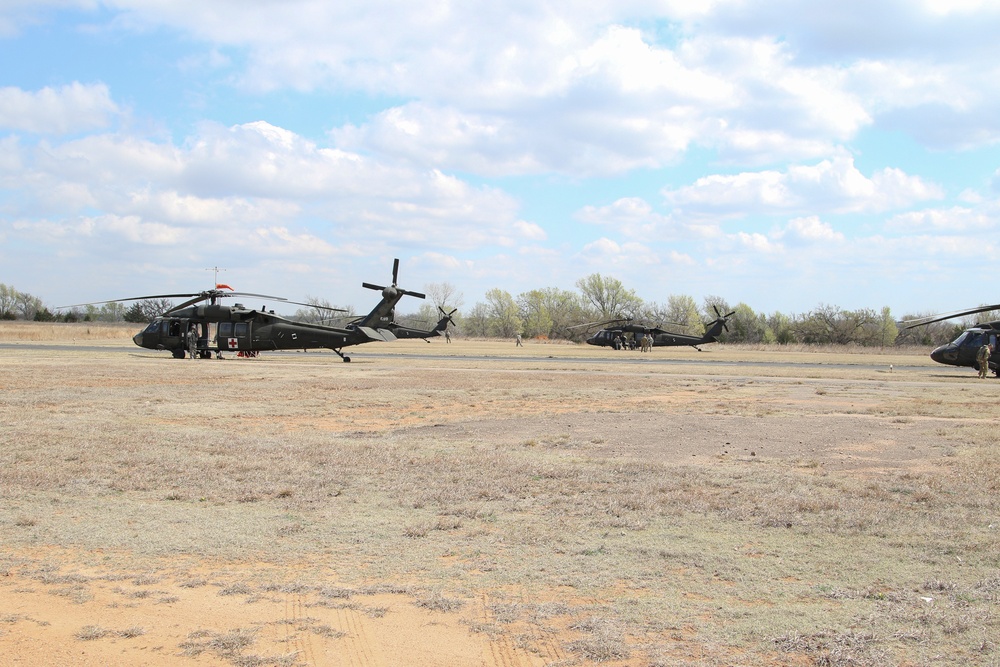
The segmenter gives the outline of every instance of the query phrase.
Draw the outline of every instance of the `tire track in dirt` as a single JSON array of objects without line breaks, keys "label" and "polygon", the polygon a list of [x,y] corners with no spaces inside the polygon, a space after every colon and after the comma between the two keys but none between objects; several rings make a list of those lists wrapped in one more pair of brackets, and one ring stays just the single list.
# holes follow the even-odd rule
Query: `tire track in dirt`
[{"label": "tire track in dirt", "polygon": [[349,667],[384,667],[388,664],[377,643],[373,642],[368,632],[367,624],[357,610],[349,607],[339,607],[336,612],[339,627],[347,634],[342,639],[344,649],[342,653],[338,652],[339,664]]},{"label": "tire track in dirt", "polygon": [[[500,633],[496,636],[490,636],[486,648],[489,652],[488,656],[484,656],[484,662],[487,667],[526,667],[531,667],[529,663],[522,663],[518,656],[509,636],[505,633]],[[480,614],[482,623],[487,627],[493,627],[497,622],[496,615],[491,611],[488,594],[484,592],[481,598]]]},{"label": "tire track in dirt", "polygon": [[556,632],[553,630],[542,627],[536,623],[529,623],[531,641],[538,653],[544,660],[545,664],[562,661],[567,657],[562,648]]},{"label": "tire track in dirt", "polygon": [[531,618],[527,624],[530,640],[538,655],[544,659],[544,664],[549,664],[553,662],[561,662],[567,659],[567,655],[563,649],[559,634],[555,628],[543,625],[538,618]]},{"label": "tire track in dirt", "polygon": [[[557,639],[555,631],[543,627],[534,620],[525,622],[528,647],[520,646],[526,642],[520,641],[516,642],[507,631],[490,637],[488,645],[489,656],[484,656],[485,667],[532,667],[538,663],[547,664],[562,660],[566,657]],[[485,627],[495,627],[502,622],[493,610],[488,593],[482,593],[480,616]]]},{"label": "tire track in dirt", "polygon": [[290,594],[285,596],[284,604],[285,608],[284,621],[286,644],[293,650],[298,661],[311,665],[319,665],[313,643],[313,634],[307,626],[307,621],[304,611],[306,604],[301,594]]}]

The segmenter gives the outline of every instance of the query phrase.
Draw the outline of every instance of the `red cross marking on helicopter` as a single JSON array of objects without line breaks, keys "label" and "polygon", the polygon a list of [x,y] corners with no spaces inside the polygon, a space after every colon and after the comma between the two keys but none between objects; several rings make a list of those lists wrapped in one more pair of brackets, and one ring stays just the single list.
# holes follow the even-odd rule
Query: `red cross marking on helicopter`
[{"label": "red cross marking on helicopter", "polygon": [[234,349],[238,347],[238,339],[236,338],[229,338],[227,342],[230,349]]}]

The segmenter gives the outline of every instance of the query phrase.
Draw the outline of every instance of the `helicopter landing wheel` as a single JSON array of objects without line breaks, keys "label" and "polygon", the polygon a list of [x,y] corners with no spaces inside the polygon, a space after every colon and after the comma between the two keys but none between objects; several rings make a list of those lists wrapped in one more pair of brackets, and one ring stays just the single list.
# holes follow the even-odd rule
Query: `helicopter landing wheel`
[{"label": "helicopter landing wheel", "polygon": [[345,356],[344,355],[343,360],[345,363],[349,363],[351,360],[352,359],[348,356]]}]

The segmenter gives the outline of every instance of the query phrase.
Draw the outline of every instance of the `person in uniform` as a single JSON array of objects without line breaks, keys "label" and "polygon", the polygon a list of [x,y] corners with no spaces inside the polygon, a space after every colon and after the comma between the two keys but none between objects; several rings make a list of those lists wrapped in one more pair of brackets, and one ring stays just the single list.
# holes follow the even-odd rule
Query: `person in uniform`
[{"label": "person in uniform", "polygon": [[197,350],[198,334],[196,325],[192,324],[187,334],[187,343],[189,354],[191,359],[197,359]]},{"label": "person in uniform", "polygon": [[979,366],[979,378],[985,379],[989,370],[989,359],[993,350],[989,343],[984,343],[979,349],[977,353],[977,362]]}]

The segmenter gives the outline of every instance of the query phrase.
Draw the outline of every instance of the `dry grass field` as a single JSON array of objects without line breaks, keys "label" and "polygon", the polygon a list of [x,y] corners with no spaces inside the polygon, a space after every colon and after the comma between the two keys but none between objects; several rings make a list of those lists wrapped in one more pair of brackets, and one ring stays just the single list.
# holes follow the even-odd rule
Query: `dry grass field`
[{"label": "dry grass field", "polygon": [[133,326],[0,324],[0,665],[289,665],[538,667],[600,664],[633,667],[755,665],[1000,665],[1000,480],[999,381],[932,364],[924,349],[891,353],[715,346],[620,353],[577,345],[475,341],[405,341],[354,348],[350,365],[329,352],[268,353],[256,359],[178,360],[131,345]]}]

